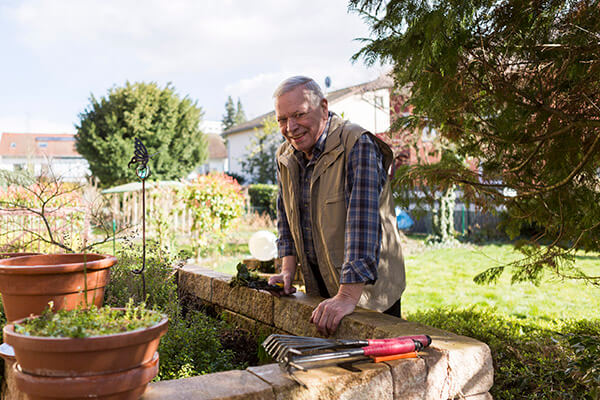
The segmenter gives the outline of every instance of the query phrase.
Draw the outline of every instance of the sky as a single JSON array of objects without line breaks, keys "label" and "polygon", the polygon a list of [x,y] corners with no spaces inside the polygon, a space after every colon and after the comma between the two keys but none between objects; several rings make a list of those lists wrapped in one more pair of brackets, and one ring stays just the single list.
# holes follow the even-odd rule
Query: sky
[{"label": "sky", "polygon": [[90,96],[105,97],[110,88],[122,86],[127,82],[154,82],[163,87],[170,82],[180,97],[188,96],[204,110],[204,119],[221,121],[227,97],[240,100],[249,119],[273,110],[272,92],[282,80],[293,75],[308,75],[323,86],[326,75],[332,79],[330,91],[372,80],[388,69],[380,64],[368,68],[362,60],[352,64],[350,58],[363,46],[355,39],[369,36],[369,29],[359,15],[347,12],[348,0],[143,0],[0,0],[0,132],[74,133],[80,115],[89,105]]}]

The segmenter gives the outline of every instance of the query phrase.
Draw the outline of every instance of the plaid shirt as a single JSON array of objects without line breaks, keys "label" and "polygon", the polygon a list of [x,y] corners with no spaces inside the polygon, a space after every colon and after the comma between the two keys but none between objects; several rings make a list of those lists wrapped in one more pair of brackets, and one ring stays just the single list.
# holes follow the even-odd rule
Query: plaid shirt
[{"label": "plaid shirt", "polygon": [[[374,283],[377,278],[377,270],[381,241],[381,226],[379,214],[379,198],[387,177],[383,167],[381,151],[370,135],[362,135],[353,147],[348,157],[345,187],[345,197],[347,209],[344,263],[341,270],[340,284],[355,283]],[[300,187],[302,191],[300,209],[301,222],[305,253],[310,264],[318,265],[312,235],[312,225],[310,215],[310,181],[314,167],[324,148],[329,124],[315,145],[311,160],[307,160],[302,152],[295,150],[294,153],[300,166]],[[277,201],[278,213],[278,252],[280,257],[296,254],[295,248],[281,196],[280,194]]]}]

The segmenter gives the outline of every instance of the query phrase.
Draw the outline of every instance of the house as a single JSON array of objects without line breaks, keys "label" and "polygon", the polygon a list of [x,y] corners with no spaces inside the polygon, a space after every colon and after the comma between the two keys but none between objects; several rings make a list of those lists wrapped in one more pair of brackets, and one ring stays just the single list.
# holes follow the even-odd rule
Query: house
[{"label": "house", "polygon": [[198,175],[207,173],[211,171],[226,172],[228,168],[228,160],[225,142],[219,134],[213,133],[205,133],[208,146],[208,157],[204,164],[196,168],[187,178],[192,178]]},{"label": "house", "polygon": [[[390,122],[390,94],[393,87],[393,79],[387,75],[382,75],[376,80],[361,84],[348,87],[330,92],[326,94],[330,110],[376,134],[383,134],[389,130]],[[265,120],[274,116],[276,111],[271,111],[242,124],[233,127],[221,134],[227,141],[228,172],[243,176],[247,176],[241,165],[240,161],[246,158],[252,138],[258,130],[262,129]]]},{"label": "house", "polygon": [[57,134],[35,133],[0,133],[0,168],[13,171],[23,170],[27,169],[37,176],[50,170],[58,177],[66,181],[81,181],[91,174],[87,161],[75,150],[75,135],[69,133]]}]

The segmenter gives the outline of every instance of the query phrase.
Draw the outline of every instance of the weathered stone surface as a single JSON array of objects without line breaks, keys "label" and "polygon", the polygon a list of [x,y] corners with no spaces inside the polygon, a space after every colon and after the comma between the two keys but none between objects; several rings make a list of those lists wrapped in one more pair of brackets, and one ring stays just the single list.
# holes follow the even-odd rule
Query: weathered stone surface
[{"label": "weathered stone surface", "polygon": [[422,357],[415,359],[398,360],[386,362],[390,367],[393,381],[393,391],[395,399],[416,400],[423,400],[425,396],[428,371],[426,363]]},{"label": "weathered stone surface", "polygon": [[493,384],[493,363],[490,349],[486,344],[464,336],[457,336],[454,338],[449,338],[445,340],[441,340],[437,348],[443,349],[447,355],[448,363],[448,374],[451,383],[450,387],[452,396],[459,394],[467,396],[468,395],[488,392]]},{"label": "weathered stone surface", "polygon": [[247,369],[272,385],[277,400],[310,400],[314,399],[331,400],[343,399],[348,400],[376,399],[387,400],[393,400],[392,380],[389,367],[383,364],[362,363],[353,365],[362,372],[350,372],[344,369],[336,367],[328,367],[309,370],[305,372],[295,371],[294,373],[297,378],[307,385],[306,389],[295,382],[276,365],[270,365],[259,367],[254,367]]},{"label": "weathered stone surface", "polygon": [[225,372],[217,373],[184,379],[151,383],[148,387],[146,393],[142,396],[141,400],[189,400],[195,399],[212,400],[274,400],[275,398],[273,391],[270,385],[266,383],[255,375],[247,371],[234,370]]},{"label": "weathered stone surface", "polygon": [[225,276],[212,278],[212,302],[238,313],[252,318],[269,325],[273,325],[273,296],[267,292],[260,291],[243,287],[231,287],[229,284],[231,277],[227,275]]},{"label": "weathered stone surface", "polygon": [[[344,318],[334,337],[341,338],[385,338],[428,333],[432,338],[433,344],[420,354],[421,358],[374,364],[363,364],[370,368],[386,368],[388,379],[382,374],[371,375],[364,381],[344,378],[347,371],[332,367],[295,373],[309,385],[309,389],[302,388],[283,374],[277,365],[252,368],[248,370],[273,385],[274,395],[277,399],[384,398],[392,395],[399,399],[439,399],[470,398],[474,400],[486,400],[490,398],[488,392],[493,383],[493,374],[491,354],[487,345],[472,339],[431,327],[363,309],[357,309],[354,313]],[[313,310],[323,299],[299,293],[280,298],[245,288],[230,289],[228,275],[198,270],[210,280],[210,296],[212,303],[229,310],[228,314],[236,318],[242,327],[251,331],[264,327],[278,333],[286,332],[300,336],[321,337],[313,324],[309,322]],[[189,283],[191,290],[202,285],[205,291],[206,283]],[[389,392],[379,392],[380,387],[389,387]],[[251,304],[272,304],[266,306],[252,307]],[[354,378],[365,374],[349,374]],[[271,315],[264,311],[271,309]],[[380,383],[371,385],[371,381]]]},{"label": "weathered stone surface", "polygon": [[192,270],[192,271],[186,269],[178,271],[178,285],[180,289],[210,303],[211,297],[211,279],[210,277]]},{"label": "weathered stone surface", "polygon": [[426,393],[431,393],[424,398],[444,398],[459,395],[467,395],[487,392],[493,383],[493,370],[491,354],[488,346],[479,341],[418,323],[405,321],[393,325],[381,324],[377,325],[374,331],[374,337],[391,337],[420,334],[429,334],[432,338],[432,345],[424,354],[423,358],[426,360],[429,371],[427,389]]},{"label": "weathered stone surface", "polygon": [[13,367],[15,361],[4,361],[4,379],[2,385],[1,400],[27,400],[27,396],[22,392],[18,390],[14,376]]},{"label": "weathered stone surface", "polygon": [[312,336],[321,337],[314,325],[309,322],[313,310],[323,299],[308,296],[303,293],[296,293],[291,296],[286,296],[279,298],[274,298],[274,318],[273,323],[275,327],[284,331],[300,336]]}]

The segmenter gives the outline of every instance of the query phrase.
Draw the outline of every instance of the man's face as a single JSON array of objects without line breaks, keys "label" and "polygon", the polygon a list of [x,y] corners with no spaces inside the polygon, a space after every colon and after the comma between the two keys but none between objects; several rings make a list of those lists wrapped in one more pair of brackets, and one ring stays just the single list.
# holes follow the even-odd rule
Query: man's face
[{"label": "man's face", "polygon": [[314,106],[311,101],[311,93],[301,85],[292,90],[287,92],[276,98],[275,103],[276,116],[278,121],[281,132],[294,148],[305,153],[309,160],[312,156],[312,151],[326,124],[328,116],[328,111],[327,100],[322,99],[319,105]]}]

